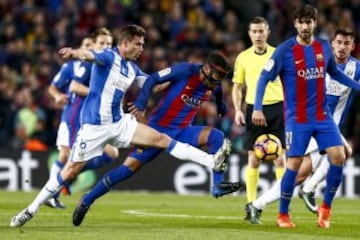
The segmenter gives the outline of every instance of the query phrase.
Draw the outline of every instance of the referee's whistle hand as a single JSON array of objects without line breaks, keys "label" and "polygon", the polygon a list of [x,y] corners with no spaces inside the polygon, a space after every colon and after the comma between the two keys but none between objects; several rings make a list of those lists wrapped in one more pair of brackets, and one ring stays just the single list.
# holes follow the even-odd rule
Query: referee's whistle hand
[{"label": "referee's whistle hand", "polygon": [[266,120],[265,116],[262,111],[258,110],[254,110],[252,114],[252,122],[254,125],[261,126],[267,126]]}]

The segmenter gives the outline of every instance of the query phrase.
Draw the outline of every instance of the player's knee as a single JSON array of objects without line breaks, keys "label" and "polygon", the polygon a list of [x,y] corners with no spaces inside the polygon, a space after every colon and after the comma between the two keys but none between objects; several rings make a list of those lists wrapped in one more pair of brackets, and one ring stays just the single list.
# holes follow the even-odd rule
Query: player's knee
[{"label": "player's knee", "polygon": [[158,133],[158,134],[154,142],[155,146],[156,145],[155,147],[163,148],[164,149],[168,147],[170,145],[171,139],[167,134],[162,133]]},{"label": "player's knee", "polygon": [[254,152],[253,151],[249,151],[248,154],[248,165],[253,168],[258,168],[260,166],[261,162],[261,160],[256,157]]},{"label": "player's knee", "polygon": [[128,168],[134,172],[138,171],[142,166],[142,162],[134,158],[130,157],[129,157],[124,161],[123,165],[127,166]]},{"label": "player's knee", "polygon": [[334,165],[340,166],[344,164],[346,157],[345,158],[345,153],[344,151],[340,151],[338,152],[334,154],[332,154],[331,158],[330,156],[331,162]]},{"label": "player's knee", "polygon": [[346,159],[350,158],[353,152],[353,151],[352,147],[348,144],[345,144],[345,157]]},{"label": "player's knee", "polygon": [[109,157],[113,159],[117,159],[119,155],[119,150],[115,147],[111,145],[107,144],[104,149],[104,151]]}]

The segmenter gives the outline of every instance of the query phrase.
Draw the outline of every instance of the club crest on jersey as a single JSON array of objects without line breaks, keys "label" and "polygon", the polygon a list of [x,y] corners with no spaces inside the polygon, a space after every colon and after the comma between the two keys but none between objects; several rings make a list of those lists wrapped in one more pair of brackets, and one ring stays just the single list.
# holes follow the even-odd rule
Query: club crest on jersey
[{"label": "club crest on jersey", "polygon": [[315,58],[316,56],[316,61],[323,61],[324,57],[323,58],[323,54],[319,53],[320,54],[316,54],[316,55]]},{"label": "club crest on jersey", "polygon": [[171,72],[171,68],[166,68],[164,69],[159,71],[158,73],[160,77],[163,77],[167,75]]},{"label": "club crest on jersey", "polygon": [[301,69],[297,71],[297,75],[300,77],[305,79],[306,80],[312,80],[320,78],[325,78],[325,76],[324,67],[319,67],[317,68],[311,68]]}]

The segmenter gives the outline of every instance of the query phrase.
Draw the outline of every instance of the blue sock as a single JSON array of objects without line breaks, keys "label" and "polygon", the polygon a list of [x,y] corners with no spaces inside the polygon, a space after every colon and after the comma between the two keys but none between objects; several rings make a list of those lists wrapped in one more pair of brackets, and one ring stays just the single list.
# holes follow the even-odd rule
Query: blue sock
[{"label": "blue sock", "polygon": [[343,174],[343,166],[338,166],[331,164],[330,165],[326,178],[326,186],[324,194],[324,203],[329,207],[331,207],[332,202],[338,188],[342,180]]},{"label": "blue sock", "polygon": [[113,187],[118,183],[123,181],[127,179],[132,176],[134,172],[131,169],[124,165],[121,165],[121,166],[106,173],[102,178],[89,193],[84,196],[82,200],[84,205],[86,206],[90,206],[95,200],[108,192]]},{"label": "blue sock", "polygon": [[85,165],[82,170],[82,172],[91,169],[96,169],[101,167],[112,162],[113,160],[110,156],[105,153],[101,154],[103,155],[94,158],[88,161]]},{"label": "blue sock", "polygon": [[169,145],[165,150],[166,153],[170,153],[175,146],[177,142],[177,141],[172,139]]},{"label": "blue sock", "polygon": [[56,160],[53,164],[57,165],[60,169],[63,169],[65,165],[65,164],[61,162],[58,160]]},{"label": "blue sock", "polygon": [[[219,150],[223,143],[224,139],[224,134],[219,130],[215,128],[213,129],[212,129],[209,135],[207,144],[208,146],[208,151],[210,154],[214,154],[215,153]],[[214,171],[213,169],[213,186],[215,186],[224,181],[224,172],[220,171],[222,172]]]},{"label": "blue sock", "polygon": [[290,169],[286,168],[286,170],[282,178],[281,183],[281,189],[280,208],[280,214],[288,214],[288,211],[291,199],[296,185],[295,181],[297,174],[298,173]]}]

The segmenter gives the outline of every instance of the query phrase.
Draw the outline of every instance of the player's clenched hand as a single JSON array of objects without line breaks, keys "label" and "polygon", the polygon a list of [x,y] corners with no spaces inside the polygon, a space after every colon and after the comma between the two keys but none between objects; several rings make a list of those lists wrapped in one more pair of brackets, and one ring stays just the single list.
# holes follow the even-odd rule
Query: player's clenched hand
[{"label": "player's clenched hand", "polygon": [[62,106],[66,104],[68,102],[68,98],[66,94],[59,94],[55,96],[55,102],[58,104]]},{"label": "player's clenched hand", "polygon": [[252,114],[252,122],[254,125],[261,126],[267,126],[266,120],[265,116],[262,111],[258,110],[254,110]]},{"label": "player's clenched hand", "polygon": [[245,125],[245,117],[244,113],[240,110],[236,110],[235,112],[234,121],[237,125]]},{"label": "player's clenched hand", "polygon": [[136,106],[134,102],[130,102],[126,105],[128,105],[128,109],[132,115],[133,114],[136,117],[138,121],[142,122],[146,122],[145,116],[145,112],[144,111],[140,111]]},{"label": "player's clenched hand", "polygon": [[73,53],[73,49],[69,47],[63,47],[65,48],[61,48],[58,52],[58,53],[61,57],[65,59],[69,59],[72,58]]}]

